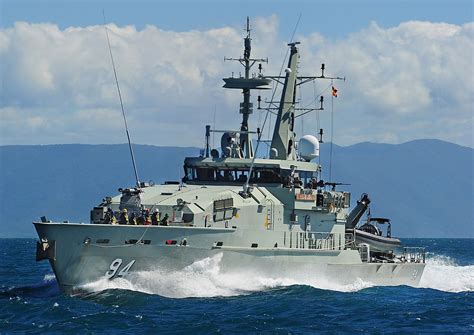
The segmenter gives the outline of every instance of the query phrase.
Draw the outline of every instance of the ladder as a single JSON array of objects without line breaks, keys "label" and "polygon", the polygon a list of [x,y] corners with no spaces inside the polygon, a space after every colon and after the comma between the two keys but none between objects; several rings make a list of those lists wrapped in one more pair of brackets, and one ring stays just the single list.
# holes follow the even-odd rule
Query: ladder
[{"label": "ladder", "polygon": [[274,204],[273,200],[267,198],[266,200],[267,204],[266,209],[266,214],[265,225],[266,229],[271,230],[274,228],[273,223],[274,218],[273,217]]}]

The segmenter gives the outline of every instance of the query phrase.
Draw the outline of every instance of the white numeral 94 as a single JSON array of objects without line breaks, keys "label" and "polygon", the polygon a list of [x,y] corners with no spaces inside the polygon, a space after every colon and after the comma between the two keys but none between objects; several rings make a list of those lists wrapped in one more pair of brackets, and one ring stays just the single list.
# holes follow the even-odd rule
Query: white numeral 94
[{"label": "white numeral 94", "polygon": [[123,263],[122,259],[118,258],[111,263],[111,264],[108,271],[105,273],[105,277],[109,279],[112,279],[116,274],[116,277],[121,277],[127,275],[129,271],[136,261],[134,260],[131,261],[126,265],[117,273],[117,272],[122,264]]}]

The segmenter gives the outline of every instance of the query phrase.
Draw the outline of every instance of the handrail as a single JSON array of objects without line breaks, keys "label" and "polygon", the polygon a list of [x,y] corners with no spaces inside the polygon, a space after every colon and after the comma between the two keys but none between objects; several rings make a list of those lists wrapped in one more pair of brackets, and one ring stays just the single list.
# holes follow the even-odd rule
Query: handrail
[{"label": "handrail", "polygon": [[[326,250],[343,250],[347,248],[353,249],[351,248],[354,243],[354,239],[352,235],[348,240],[347,236],[353,234],[343,233],[319,232],[291,232],[284,232],[284,234],[288,233],[289,235],[287,239],[285,236],[284,241],[289,241],[289,248],[305,249]],[[286,242],[283,244],[286,245]]]},{"label": "handrail", "polygon": [[403,249],[403,253],[401,257],[401,260],[405,262],[416,263],[425,263],[426,259],[426,252],[424,247],[404,247]]}]

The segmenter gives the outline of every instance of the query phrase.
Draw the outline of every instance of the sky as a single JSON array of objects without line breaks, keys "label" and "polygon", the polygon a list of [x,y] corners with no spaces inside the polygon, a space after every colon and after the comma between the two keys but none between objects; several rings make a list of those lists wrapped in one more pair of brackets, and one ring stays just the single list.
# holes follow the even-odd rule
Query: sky
[{"label": "sky", "polygon": [[[320,75],[321,62],[326,65],[326,75],[341,76],[347,80],[331,83],[338,88],[338,97],[332,100],[330,92],[331,81],[323,80],[308,84],[297,94],[300,107],[315,106],[320,94],[325,97],[324,111],[309,113],[297,119],[297,135],[316,134],[321,127],[339,145],[349,145],[361,142],[401,143],[416,139],[434,138],[474,148],[473,122],[474,100],[474,30],[472,1],[297,1],[20,1],[0,0],[0,145],[79,143],[124,143],[126,139],[103,23],[102,10],[106,13],[112,49],[132,139],[136,143],[173,146],[203,146],[205,125],[226,129],[239,127],[239,106],[242,96],[239,91],[222,89],[222,77],[237,76],[242,69],[238,63],[224,62],[224,57],[240,57],[245,19],[250,16],[252,32],[252,56],[270,60],[263,67],[264,75],[277,75],[282,68],[287,51],[287,43],[292,39],[300,42],[301,60],[299,74],[304,75]],[[250,126],[261,127],[266,112],[255,108]],[[263,101],[271,100],[271,91],[253,92],[253,102],[260,93]],[[267,138],[272,134],[267,124],[263,132]]]}]

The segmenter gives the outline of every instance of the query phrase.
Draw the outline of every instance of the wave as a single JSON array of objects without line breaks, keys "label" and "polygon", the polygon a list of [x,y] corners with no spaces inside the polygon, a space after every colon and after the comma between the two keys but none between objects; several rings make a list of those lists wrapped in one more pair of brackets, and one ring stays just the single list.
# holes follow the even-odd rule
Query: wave
[{"label": "wave", "polygon": [[428,255],[426,262],[426,266],[419,285],[420,288],[428,288],[448,292],[470,292],[474,291],[474,265],[463,266],[459,266],[453,258],[446,256],[432,254],[434,255]]},{"label": "wave", "polygon": [[[217,255],[198,261],[179,271],[164,271],[160,269],[149,271],[130,273],[127,277],[110,280],[104,278],[80,287],[88,292],[95,292],[113,289],[119,289],[142,292],[172,298],[233,296],[296,285],[304,285],[319,289],[343,292],[354,292],[375,286],[371,283],[358,279],[347,285],[342,285],[335,282],[333,278],[328,278],[320,273],[314,273],[304,272],[293,274],[289,277],[271,277],[249,271],[244,272],[220,273],[220,265],[222,254]],[[460,266],[450,257],[439,255],[428,255],[427,264],[419,285],[420,288],[426,288],[449,292],[457,292],[474,291],[474,266]]]},{"label": "wave", "polygon": [[104,278],[80,287],[89,292],[94,292],[112,289],[122,289],[158,295],[171,298],[205,297],[228,296],[234,296],[283,287],[298,285],[305,285],[320,289],[347,292],[352,292],[373,286],[373,284],[358,279],[348,285],[339,285],[328,279],[314,273],[302,273],[287,277],[268,277],[248,271],[241,271],[233,273],[220,273],[220,262],[223,254],[216,255],[196,262],[180,271],[166,272],[159,269],[155,270],[131,273],[125,278],[118,278],[111,281]]},{"label": "wave", "polygon": [[10,288],[6,290],[0,291],[0,298],[26,297],[35,298],[43,298],[56,296],[60,294],[60,290],[55,277],[54,274],[46,274],[41,282],[33,285],[29,285]]}]

